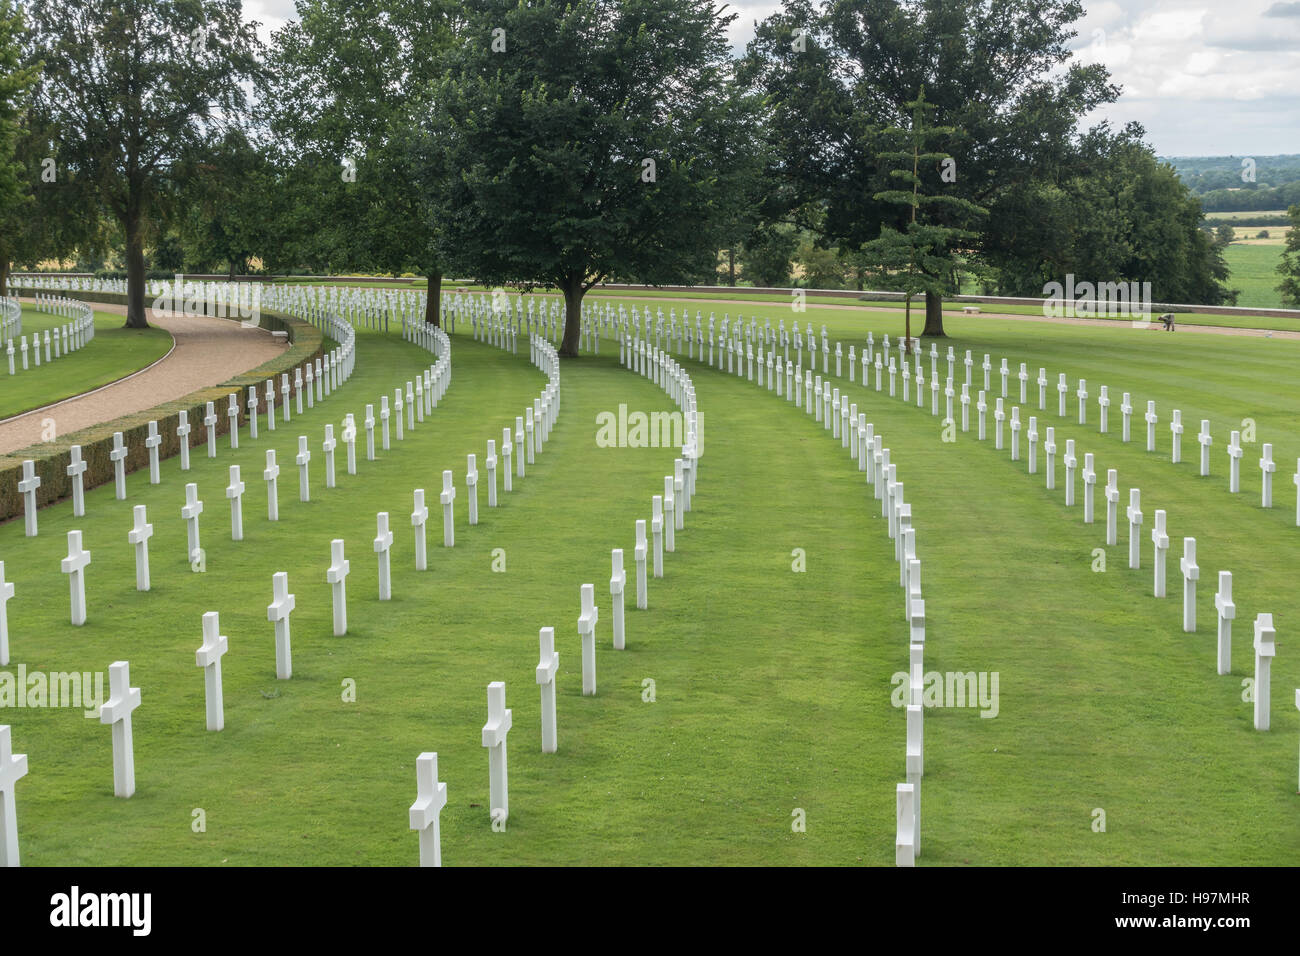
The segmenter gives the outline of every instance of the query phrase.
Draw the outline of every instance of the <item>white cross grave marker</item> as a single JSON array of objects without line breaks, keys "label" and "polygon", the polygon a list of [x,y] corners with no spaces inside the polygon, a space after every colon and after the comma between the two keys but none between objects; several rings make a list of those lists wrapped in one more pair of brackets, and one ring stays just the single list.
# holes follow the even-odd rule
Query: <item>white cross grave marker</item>
[{"label": "white cross grave marker", "polygon": [[1196,541],[1194,537],[1185,537],[1183,555],[1180,561],[1180,567],[1184,582],[1183,623],[1183,632],[1190,633],[1196,632],[1196,590],[1199,577],[1199,567],[1196,561]]},{"label": "white cross grave marker", "polygon": [[263,477],[267,484],[268,498],[268,521],[278,521],[278,478],[280,470],[276,460],[276,453],[274,449],[266,449],[266,467],[263,473]]},{"label": "white cross grave marker", "polygon": [[555,680],[559,664],[559,655],[554,649],[554,627],[544,627],[539,630],[540,657],[536,670],[536,683],[540,686],[542,749],[542,753],[555,753],[557,749],[557,725]]},{"label": "white cross grave marker", "polygon": [[221,731],[224,726],[221,659],[228,651],[228,638],[218,633],[220,629],[218,612],[205,612],[202,619],[203,643],[196,653],[196,665],[204,669],[206,708],[206,726],[209,731]]},{"label": "white cross grave marker", "polygon": [[1245,451],[1240,444],[1240,431],[1231,431],[1230,440],[1227,450],[1230,458],[1230,476],[1229,489],[1230,493],[1240,493],[1240,463]]},{"label": "white cross grave marker", "polygon": [[296,599],[294,594],[288,592],[287,572],[276,572],[273,576],[273,600],[267,607],[267,619],[274,624],[275,634],[276,671],[277,679],[290,679],[292,672],[290,615],[296,606]]},{"label": "white cross grave marker", "polygon": [[1254,696],[1254,726],[1257,731],[1267,731],[1270,727],[1271,678],[1271,662],[1276,653],[1275,644],[1275,630],[1271,613],[1259,613],[1254,623],[1255,673]]},{"label": "white cross grave marker", "polygon": [[1085,453],[1084,464],[1082,476],[1084,484],[1084,523],[1089,524],[1094,523],[1094,492],[1096,481],[1096,474],[1094,466],[1094,453]]},{"label": "white cross grave marker", "polygon": [[83,476],[88,464],[81,458],[81,445],[73,445],[70,449],[70,463],[66,468],[67,475],[72,478],[73,514],[78,517],[84,516],[84,487]]},{"label": "white cross grave marker", "polygon": [[1271,443],[1265,443],[1262,447],[1262,456],[1259,462],[1262,475],[1262,508],[1272,508],[1272,477],[1277,468],[1273,458],[1273,448]]},{"label": "white cross grave marker", "polygon": [[189,454],[190,450],[189,439],[191,427],[188,421],[188,414],[187,410],[181,410],[178,414],[179,423],[176,432],[178,439],[181,464],[181,471],[187,471],[191,468]]},{"label": "white cross grave marker", "polygon": [[1169,547],[1169,537],[1166,530],[1166,512],[1162,509],[1157,509],[1155,513],[1154,524],[1151,534],[1154,548],[1154,596],[1158,598],[1166,598],[1166,558]]},{"label": "white cross grave marker", "polygon": [[578,619],[578,628],[582,649],[582,679],[584,696],[593,696],[596,692],[595,630],[599,615],[598,608],[594,602],[594,584],[581,584],[581,613]]},{"label": "white cross grave marker", "polygon": [[414,529],[415,543],[415,565],[417,571],[427,570],[427,556],[426,525],[429,513],[425,503],[424,489],[415,489],[413,497],[414,501],[414,507],[411,516],[411,523]]},{"label": "white cross grave marker", "polygon": [[153,534],[153,526],[147,522],[146,505],[136,505],[133,509],[134,525],[128,533],[128,543],[135,546],[136,588],[140,591],[149,591],[151,587],[149,564],[149,540]]},{"label": "white cross grave marker", "polygon": [[335,488],[335,466],[334,455],[337,444],[335,438],[332,424],[324,425],[325,437],[322,445],[326,464],[326,488]]},{"label": "white cross grave marker", "polygon": [[449,470],[445,470],[442,475],[443,485],[440,500],[443,507],[444,547],[454,547],[454,501],[456,497],[456,490],[453,483],[453,473]]},{"label": "white cross grave marker", "polygon": [[637,609],[647,609],[647,552],[646,523],[644,519],[638,519],[635,523],[635,532],[634,561],[636,565],[637,595]]},{"label": "white cross grave marker", "polygon": [[9,644],[7,610],[8,601],[14,597],[15,591],[15,584],[5,580],[4,562],[0,560],[0,666],[7,666],[9,662]]},{"label": "white cross grave marker", "polygon": [[200,543],[199,526],[199,516],[203,511],[203,502],[197,498],[197,483],[188,483],[185,488],[186,496],[186,503],[181,510],[181,516],[187,523],[187,535],[188,561],[193,563],[199,560]]},{"label": "white cross grave marker", "polygon": [[627,577],[623,565],[623,549],[611,549],[611,572],[610,587],[612,610],[613,632],[613,649],[621,650],[625,648],[624,617],[624,595]]},{"label": "white cross grave marker", "polygon": [[447,803],[447,783],[438,781],[437,752],[424,752],[418,757],[416,762],[417,798],[409,810],[410,829],[419,832],[419,855],[421,867],[441,867],[440,836],[440,813]]},{"label": "white cross grave marker", "polygon": [[121,432],[115,432],[113,436],[113,447],[110,452],[109,457],[114,466],[115,494],[117,500],[125,500],[125,477],[124,462],[128,452]]},{"label": "white cross grave marker", "polygon": [[225,491],[226,496],[230,501],[231,515],[232,541],[243,541],[242,514],[242,496],[246,487],[240,476],[240,466],[232,464],[229,468],[229,484]]},{"label": "white cross grave marker", "polygon": [[652,509],[651,528],[654,544],[653,569],[653,577],[658,578],[663,578],[663,541],[664,527],[663,504],[662,496],[656,494],[652,499]]},{"label": "white cross grave marker", "polygon": [[1129,523],[1129,568],[1135,570],[1140,569],[1140,544],[1139,531],[1143,518],[1143,514],[1140,508],[1140,489],[1133,487],[1130,491],[1130,501],[1126,513]]},{"label": "white cross grave marker", "polygon": [[211,458],[215,458],[217,453],[216,444],[216,427],[218,419],[214,409],[214,403],[206,402],[204,424],[207,430],[207,457]]},{"label": "white cross grave marker", "polygon": [[380,511],[377,515],[377,535],[373,542],[374,550],[378,557],[379,600],[386,601],[391,599],[390,553],[394,535],[389,527],[388,513]]},{"label": "white cross grave marker", "polygon": [[28,774],[28,763],[26,754],[16,754],[12,752],[10,725],[0,725],[0,867],[18,867],[20,859],[17,829],[16,798],[16,782]]},{"label": "white cross grave marker", "polygon": [[299,478],[300,502],[306,502],[310,501],[309,486],[309,463],[311,459],[311,454],[308,447],[308,440],[306,436],[299,436],[298,443],[298,453],[295,460],[299,468]]},{"label": "white cross grave marker", "polygon": [[24,460],[22,467],[23,478],[17,483],[17,489],[24,497],[25,533],[26,537],[36,537],[38,532],[36,491],[42,485],[42,479],[35,474],[35,462],[31,460]]},{"label": "white cross grave marker", "polygon": [[1200,431],[1197,437],[1200,447],[1200,476],[1205,477],[1210,475],[1210,457],[1209,450],[1212,443],[1209,420],[1202,420]]},{"label": "white cross grave marker", "polygon": [[1063,462],[1065,467],[1065,503],[1067,507],[1072,507],[1075,502],[1075,476],[1077,465],[1077,458],[1075,452],[1075,444],[1073,439],[1067,439]]},{"label": "white cross grave marker", "polygon": [[1055,458],[1057,447],[1055,440],[1054,426],[1047,426],[1046,435],[1044,445],[1046,486],[1047,490],[1055,490]]},{"label": "white cross grave marker", "polygon": [[331,544],[331,554],[332,562],[327,571],[327,583],[332,585],[334,636],[342,636],[347,633],[346,580],[350,572],[350,562],[344,556],[344,539],[332,539]]},{"label": "white cross grave marker", "polygon": [[79,626],[85,623],[87,613],[85,591],[85,569],[91,562],[91,551],[82,549],[82,532],[78,530],[67,531],[68,554],[61,562],[61,571],[69,576],[71,616],[71,624]]},{"label": "white cross grave marker", "polygon": [[503,489],[506,493],[512,491],[512,457],[513,449],[510,428],[506,425],[503,430],[501,449],[502,459]]},{"label": "white cross grave marker", "polygon": [[1217,641],[1217,674],[1222,675],[1229,674],[1231,666],[1232,622],[1235,618],[1235,605],[1232,595],[1232,574],[1228,571],[1220,571],[1218,591],[1215,596],[1215,604],[1218,624]]},{"label": "white cross grave marker", "polygon": [[466,478],[468,509],[468,525],[474,526],[478,524],[478,495],[477,491],[478,477],[475,454],[468,454],[467,459],[467,474]]},{"label": "white cross grave marker", "polygon": [[912,784],[897,784],[896,789],[896,866],[911,867],[915,865],[915,852],[914,841],[915,829],[914,806],[914,789]]},{"label": "white cross grave marker", "polygon": [[239,404],[239,397],[237,393],[232,393],[229,397],[229,402],[227,412],[227,417],[229,422],[228,433],[231,450],[237,450],[239,446],[238,435],[238,418],[240,413]]},{"label": "white cross grave marker", "polygon": [[497,681],[488,684],[488,721],[482,729],[482,746],[489,751],[490,803],[490,818],[494,824],[504,824],[508,817],[507,735],[512,726],[512,711],[505,707],[505,683]]},{"label": "white cross grave marker", "polygon": [[116,661],[109,666],[110,686],[110,698],[101,706],[100,717],[101,724],[112,724],[112,732],[114,791],[116,797],[130,798],[135,791],[132,727],[132,713],[140,706],[141,696],[139,689],[130,687],[129,663],[125,661]]}]

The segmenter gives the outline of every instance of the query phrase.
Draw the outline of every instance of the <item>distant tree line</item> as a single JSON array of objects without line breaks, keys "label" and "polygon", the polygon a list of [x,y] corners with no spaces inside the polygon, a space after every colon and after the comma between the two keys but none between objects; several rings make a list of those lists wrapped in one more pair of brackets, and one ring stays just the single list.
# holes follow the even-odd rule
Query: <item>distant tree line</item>
[{"label": "distant tree line", "polygon": [[[760,23],[743,56],[732,56],[726,33],[736,17],[703,0],[297,0],[297,17],[264,46],[234,0],[27,0],[0,0],[0,286],[9,267],[54,259],[126,271],[129,325],[144,323],[143,283],[148,271],[413,274],[429,280],[429,321],[437,322],[442,276],[564,292],[570,320],[595,282],[709,283],[903,289],[924,307],[925,334],[942,335],[942,299],[961,290],[1035,296],[1068,273],[1096,282],[1150,281],[1160,301],[1229,302],[1222,244],[1201,228],[1202,205],[1175,167],[1156,158],[1139,127],[1082,126],[1083,118],[1121,94],[1102,65],[1077,63],[1068,48],[1084,10],[1078,0],[793,0]],[[570,322],[562,352],[573,353],[577,328]]]}]

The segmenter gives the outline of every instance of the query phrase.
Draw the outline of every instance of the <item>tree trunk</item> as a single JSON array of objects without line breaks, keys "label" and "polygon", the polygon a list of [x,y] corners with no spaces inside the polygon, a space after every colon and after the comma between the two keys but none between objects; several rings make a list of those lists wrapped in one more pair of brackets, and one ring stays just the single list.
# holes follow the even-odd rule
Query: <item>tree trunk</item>
[{"label": "tree trunk", "polygon": [[10,263],[8,258],[0,258],[0,296],[8,296],[8,284],[10,269]]},{"label": "tree trunk", "polygon": [[928,337],[946,337],[943,325],[943,318],[942,309],[943,301],[941,296],[928,290],[925,294],[925,305],[926,319],[924,328],[921,336]]},{"label": "tree trunk", "polygon": [[732,288],[736,286],[735,255],[734,248],[728,248],[729,279],[729,284]]},{"label": "tree trunk", "polygon": [[141,329],[149,327],[146,319],[145,304],[145,272],[143,248],[143,238],[139,223],[129,221],[125,224],[126,240],[127,289],[127,315],[125,327]]},{"label": "tree trunk", "polygon": [[440,310],[441,305],[440,301],[442,277],[441,272],[433,271],[427,277],[427,296],[425,322],[436,327],[440,326],[441,315]]},{"label": "tree trunk", "polygon": [[909,292],[905,300],[905,332],[904,345],[905,353],[910,355],[912,347],[911,338],[910,309],[912,296]]},{"label": "tree trunk", "polygon": [[580,333],[582,299],[585,293],[583,286],[583,275],[575,272],[567,275],[562,286],[565,299],[565,318],[564,331],[559,354],[566,357],[577,357]]}]

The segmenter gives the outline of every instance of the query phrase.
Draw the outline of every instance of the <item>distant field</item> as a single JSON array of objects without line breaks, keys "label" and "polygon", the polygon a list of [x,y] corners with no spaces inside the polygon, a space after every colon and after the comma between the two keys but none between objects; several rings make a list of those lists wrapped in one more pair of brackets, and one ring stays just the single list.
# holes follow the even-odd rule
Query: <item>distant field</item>
[{"label": "distant field", "polygon": [[1270,244],[1261,242],[1246,244],[1234,242],[1228,246],[1224,253],[1225,260],[1231,270],[1230,287],[1241,290],[1237,305],[1245,307],[1278,308],[1284,307],[1276,287],[1281,279],[1276,270],[1282,254],[1283,247],[1281,243]]},{"label": "distant field", "polygon": [[[1270,245],[1283,246],[1292,226],[1234,226],[1234,242],[1244,242],[1249,245]],[[1268,238],[1264,239],[1256,238],[1260,232],[1268,232]]]},{"label": "distant field", "polygon": [[1287,216],[1287,209],[1277,210],[1247,211],[1211,211],[1204,214],[1206,219],[1221,220],[1228,220],[1269,216]]}]

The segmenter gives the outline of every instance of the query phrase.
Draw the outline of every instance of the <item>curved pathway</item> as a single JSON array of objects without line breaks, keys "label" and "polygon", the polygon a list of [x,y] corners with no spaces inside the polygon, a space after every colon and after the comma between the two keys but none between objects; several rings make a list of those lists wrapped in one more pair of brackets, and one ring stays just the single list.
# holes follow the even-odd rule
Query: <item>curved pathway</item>
[{"label": "curved pathway", "polygon": [[[287,349],[288,345],[275,340],[266,329],[245,329],[236,320],[147,311],[149,323],[170,332],[175,344],[170,353],[156,363],[107,386],[0,421],[0,454],[7,454],[41,442],[44,420],[53,417],[59,434],[66,434],[183,397],[203,387],[215,385],[266,362]],[[96,311],[125,315],[125,306],[91,303]]]}]

